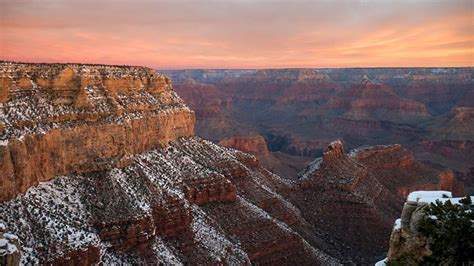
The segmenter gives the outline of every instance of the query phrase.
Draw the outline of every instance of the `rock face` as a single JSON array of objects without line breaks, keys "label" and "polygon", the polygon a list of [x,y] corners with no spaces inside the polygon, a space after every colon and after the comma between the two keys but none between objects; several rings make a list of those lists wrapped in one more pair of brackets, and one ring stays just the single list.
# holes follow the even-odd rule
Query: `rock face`
[{"label": "rock face", "polygon": [[[174,79],[177,93],[195,108],[202,110],[212,107],[213,113],[197,113],[197,130],[198,134],[217,143],[224,138],[251,132],[264,136],[270,151],[294,156],[319,157],[329,142],[335,139],[343,139],[349,149],[367,145],[384,145],[399,143],[414,152],[416,157],[464,173],[469,173],[473,165],[474,126],[472,111],[474,99],[474,87],[472,79],[473,68],[373,68],[369,69],[293,69],[271,70],[186,70],[164,71]],[[284,176],[291,179],[295,176]]]},{"label": "rock face", "polygon": [[4,62],[0,64],[1,93],[0,104],[0,115],[3,126],[0,136],[0,177],[3,181],[0,185],[0,200],[10,199],[20,192],[24,192],[30,187],[59,175],[105,170],[126,164],[129,156],[154,148],[161,147],[175,138],[194,135],[194,113],[188,109],[170,88],[171,83],[169,79],[149,69],[138,67],[122,67],[100,66],[22,64]]}]

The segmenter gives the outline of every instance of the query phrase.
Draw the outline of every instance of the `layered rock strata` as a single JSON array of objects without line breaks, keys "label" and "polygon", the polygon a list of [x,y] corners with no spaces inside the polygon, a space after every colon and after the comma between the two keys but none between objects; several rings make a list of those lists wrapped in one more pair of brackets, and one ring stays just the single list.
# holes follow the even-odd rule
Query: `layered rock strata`
[{"label": "layered rock strata", "polygon": [[23,64],[4,62],[0,64],[0,126],[0,201],[12,198],[19,193],[24,192],[30,187],[59,175],[99,171],[127,165],[129,156],[155,148],[162,147],[176,138],[194,135],[194,114],[171,89],[171,80],[149,69],[140,67],[99,66],[64,64],[49,65],[41,64]]}]

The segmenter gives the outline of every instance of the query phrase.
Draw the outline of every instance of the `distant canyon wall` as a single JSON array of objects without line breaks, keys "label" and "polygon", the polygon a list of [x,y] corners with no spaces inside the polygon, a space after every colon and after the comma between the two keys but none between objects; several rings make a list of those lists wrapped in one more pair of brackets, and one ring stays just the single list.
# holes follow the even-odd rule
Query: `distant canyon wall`
[{"label": "distant canyon wall", "polygon": [[217,142],[225,138],[247,134],[258,134],[264,137],[271,152],[281,152],[294,156],[319,157],[329,142],[337,138],[343,139],[349,149],[365,145],[384,145],[398,143],[413,151],[416,157],[464,173],[471,184],[474,153],[474,95],[473,68],[357,68],[353,69],[284,69],[262,70],[176,70],[163,72],[174,80],[176,92],[197,112],[197,134]]}]

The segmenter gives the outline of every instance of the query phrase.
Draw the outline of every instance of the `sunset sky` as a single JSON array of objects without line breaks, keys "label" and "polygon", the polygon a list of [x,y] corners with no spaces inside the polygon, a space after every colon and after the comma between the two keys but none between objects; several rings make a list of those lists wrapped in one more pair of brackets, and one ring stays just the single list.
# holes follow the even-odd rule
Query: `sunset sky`
[{"label": "sunset sky", "polygon": [[142,0],[98,1],[0,0],[0,60],[9,60],[35,62],[69,62],[142,65],[164,69],[187,68],[258,68],[396,66],[473,66],[474,50],[473,0],[431,0],[313,1],[272,1],[268,0],[222,1],[160,1]]}]

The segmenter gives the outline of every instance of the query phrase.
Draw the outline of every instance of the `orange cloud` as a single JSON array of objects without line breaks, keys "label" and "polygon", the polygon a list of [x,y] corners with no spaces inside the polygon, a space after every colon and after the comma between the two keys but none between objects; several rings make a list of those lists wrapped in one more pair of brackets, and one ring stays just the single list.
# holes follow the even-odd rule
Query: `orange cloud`
[{"label": "orange cloud", "polygon": [[260,0],[246,2],[236,1],[100,1],[5,1],[0,2],[0,59],[8,60],[44,62],[76,62],[145,65],[158,68],[256,68],[399,66],[473,66],[474,31],[472,2],[468,0],[448,1],[329,1],[311,2],[303,1],[287,2]]}]

